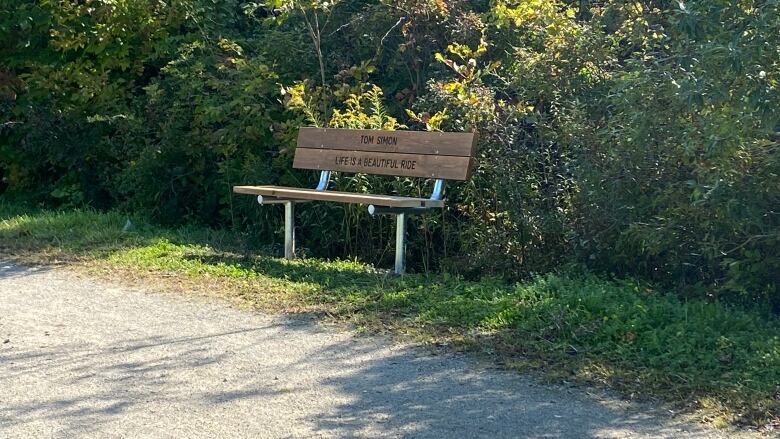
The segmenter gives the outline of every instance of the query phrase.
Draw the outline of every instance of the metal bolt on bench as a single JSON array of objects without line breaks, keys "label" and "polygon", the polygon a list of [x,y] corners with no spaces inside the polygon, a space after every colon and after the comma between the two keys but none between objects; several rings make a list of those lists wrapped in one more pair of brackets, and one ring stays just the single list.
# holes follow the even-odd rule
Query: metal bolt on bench
[{"label": "metal bolt on bench", "polygon": [[[237,193],[256,195],[259,204],[285,204],[285,257],[292,260],[295,256],[294,203],[315,201],[327,201],[368,205],[368,211],[372,216],[381,214],[396,215],[395,274],[402,274],[405,270],[406,229],[407,215],[422,213],[444,205],[443,197],[445,180],[468,180],[473,167],[476,138],[476,133],[459,133],[301,128],[293,164],[295,168],[320,170],[319,182],[315,189],[295,188],[275,186],[236,186],[232,189]],[[430,198],[420,198],[332,191],[327,190],[332,171],[435,179]]]}]

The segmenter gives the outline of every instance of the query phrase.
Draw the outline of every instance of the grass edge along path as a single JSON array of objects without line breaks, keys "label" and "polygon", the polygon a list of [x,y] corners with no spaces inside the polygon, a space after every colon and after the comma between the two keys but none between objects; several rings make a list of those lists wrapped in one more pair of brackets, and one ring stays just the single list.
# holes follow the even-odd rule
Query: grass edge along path
[{"label": "grass edge along path", "polygon": [[780,318],[700,300],[685,301],[636,282],[606,280],[587,273],[550,273],[513,285],[489,277],[476,283],[445,275],[419,275],[393,276],[356,262],[311,260],[288,261],[242,250],[233,234],[201,228],[165,229],[134,218],[130,227],[124,214],[80,210],[57,212],[27,209],[0,201],[0,255],[16,257],[28,262],[79,261],[91,266],[113,267],[153,279],[163,274],[175,276],[193,285],[217,282],[227,296],[259,309],[272,311],[315,310],[352,322],[368,330],[388,329],[430,340],[441,340],[489,355],[508,367],[539,370],[548,377],[578,381],[613,389],[628,397],[658,398],[717,426],[742,425],[773,431],[780,426]]}]

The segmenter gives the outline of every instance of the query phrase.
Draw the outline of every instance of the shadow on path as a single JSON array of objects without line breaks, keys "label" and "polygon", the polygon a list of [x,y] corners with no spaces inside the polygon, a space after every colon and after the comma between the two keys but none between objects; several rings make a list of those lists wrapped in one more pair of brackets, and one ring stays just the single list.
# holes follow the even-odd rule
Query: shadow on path
[{"label": "shadow on path", "polygon": [[[513,373],[483,369],[461,355],[431,355],[414,347],[392,346],[381,338],[357,337],[327,329],[308,320],[275,318],[229,309],[217,303],[189,302],[162,296],[107,287],[96,283],[67,277],[63,272],[5,267],[0,278],[0,333],[13,341],[0,346],[0,436],[28,436],[45,430],[57,437],[88,437],[147,432],[138,436],[237,437],[460,437],[519,438],[680,437],[680,426],[670,427],[662,420],[602,404],[576,390],[545,386]],[[702,429],[689,428],[688,437],[717,437]]]}]

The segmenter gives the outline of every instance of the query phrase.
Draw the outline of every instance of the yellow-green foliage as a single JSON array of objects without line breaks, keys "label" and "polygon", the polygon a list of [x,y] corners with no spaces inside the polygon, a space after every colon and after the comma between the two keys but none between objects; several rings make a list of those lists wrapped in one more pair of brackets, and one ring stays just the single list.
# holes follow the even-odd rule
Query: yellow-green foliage
[{"label": "yellow-green foliage", "polygon": [[[312,172],[291,170],[296,130],[302,125],[479,132],[478,170],[469,182],[448,185],[445,211],[415,218],[410,224],[409,261],[413,270],[449,270],[477,278],[487,273],[517,280],[574,261],[606,273],[645,278],[673,288],[683,295],[780,308],[779,278],[780,214],[780,4],[776,1],[495,0],[491,1],[288,1],[256,2],[185,0],[177,2],[8,0],[0,15],[0,192],[54,206],[120,207],[148,213],[162,223],[202,223],[245,231],[252,246],[278,242],[280,215],[274,208],[258,209],[249,197],[236,197],[230,189],[233,184],[258,183],[311,186],[317,178]],[[310,204],[299,207],[299,248],[309,255],[352,257],[387,265],[392,255],[392,225],[387,218],[371,218],[361,208]],[[333,185],[338,189],[426,196],[431,182],[339,175]]]}]

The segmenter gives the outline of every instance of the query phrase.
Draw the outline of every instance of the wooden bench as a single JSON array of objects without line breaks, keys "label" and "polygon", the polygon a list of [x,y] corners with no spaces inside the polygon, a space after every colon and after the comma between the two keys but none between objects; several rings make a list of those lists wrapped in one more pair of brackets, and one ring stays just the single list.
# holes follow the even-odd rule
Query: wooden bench
[{"label": "wooden bench", "polygon": [[[293,164],[293,168],[320,170],[319,184],[313,189],[276,186],[234,186],[235,193],[256,195],[259,204],[285,204],[285,257],[291,259],[295,257],[293,209],[294,203],[313,201],[325,201],[368,205],[370,215],[385,214],[397,215],[395,273],[402,274],[405,269],[405,232],[407,215],[443,207],[444,181],[449,180],[468,180],[473,169],[476,137],[475,133],[455,133],[309,128],[300,128]],[[330,191],[328,186],[332,171],[408,177],[428,178],[435,180],[430,198],[423,198]]]}]

